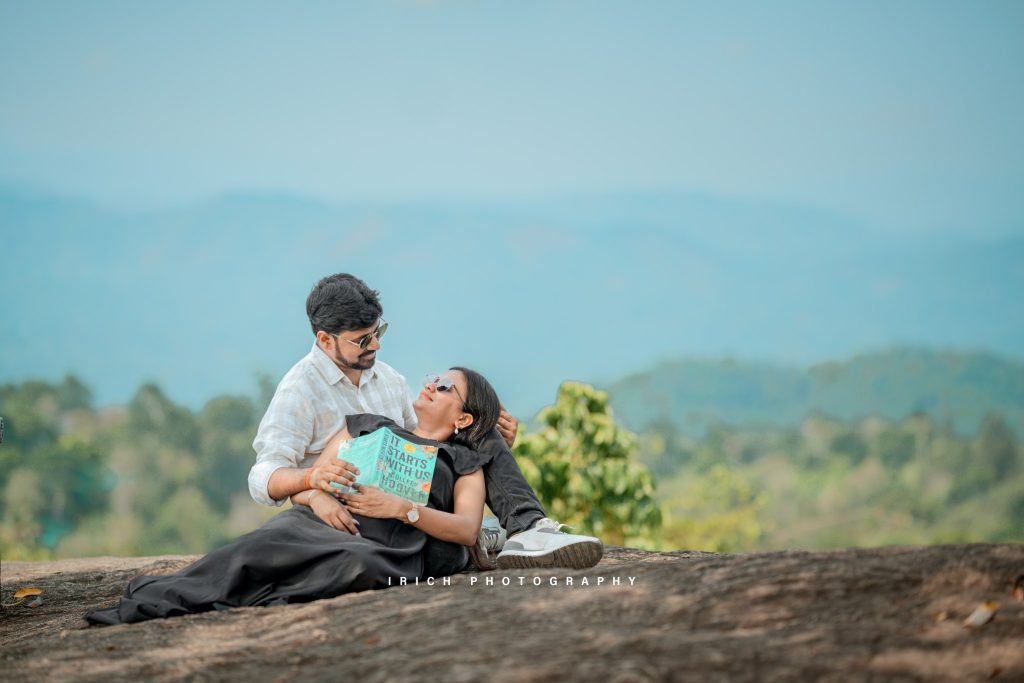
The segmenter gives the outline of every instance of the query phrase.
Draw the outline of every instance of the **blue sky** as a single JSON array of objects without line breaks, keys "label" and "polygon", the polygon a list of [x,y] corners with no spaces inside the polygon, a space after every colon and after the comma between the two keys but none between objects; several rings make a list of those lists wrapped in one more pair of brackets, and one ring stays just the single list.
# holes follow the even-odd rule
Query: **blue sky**
[{"label": "blue sky", "polygon": [[393,324],[387,359],[411,378],[448,363],[476,364],[530,411],[550,398],[561,379],[611,380],[669,357],[730,355],[804,364],[897,344],[986,349],[1020,359],[1024,320],[1018,301],[1024,278],[1024,2],[534,2],[7,2],[0,7],[0,310],[0,382],[79,373],[106,403],[123,401],[147,378],[194,406],[219,392],[250,390],[254,371],[279,377],[310,345],[301,305],[313,281],[332,271],[352,271],[382,290]]},{"label": "blue sky", "polygon": [[0,181],[93,199],[114,207],[167,206],[239,189],[285,191],[331,200],[522,199],[585,192],[685,189],[732,197],[788,202],[840,211],[886,230],[1020,232],[1024,205],[1024,87],[1024,2],[707,2],[425,2],[3,3],[0,7]]}]

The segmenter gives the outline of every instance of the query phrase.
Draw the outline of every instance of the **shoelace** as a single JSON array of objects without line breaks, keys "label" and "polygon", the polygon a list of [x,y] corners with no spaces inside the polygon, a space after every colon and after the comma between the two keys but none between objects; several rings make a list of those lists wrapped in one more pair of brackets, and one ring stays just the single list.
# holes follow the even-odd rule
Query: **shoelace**
[{"label": "shoelace", "polygon": [[481,541],[484,549],[488,551],[493,551],[498,550],[501,543],[501,530],[487,527],[481,527]]},{"label": "shoelace", "polygon": [[569,526],[548,518],[542,518],[534,525],[533,529],[542,529],[546,528],[551,529],[559,533],[563,527],[570,528]]}]

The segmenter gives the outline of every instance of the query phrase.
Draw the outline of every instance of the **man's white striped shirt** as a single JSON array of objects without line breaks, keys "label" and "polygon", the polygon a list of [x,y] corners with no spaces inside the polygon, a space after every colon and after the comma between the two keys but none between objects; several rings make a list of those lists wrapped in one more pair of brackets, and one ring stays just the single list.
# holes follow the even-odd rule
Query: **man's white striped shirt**
[{"label": "man's white striped shirt", "polygon": [[268,495],[268,482],[273,472],[282,467],[307,467],[313,463],[331,437],[343,428],[347,415],[365,413],[383,415],[410,430],[416,427],[416,418],[404,378],[388,365],[378,360],[371,369],[362,371],[359,386],[354,385],[315,343],[310,352],[290,369],[281,381],[261,422],[253,446],[258,458],[248,477],[249,491],[255,501],[268,505],[280,505],[284,502],[275,500]]}]

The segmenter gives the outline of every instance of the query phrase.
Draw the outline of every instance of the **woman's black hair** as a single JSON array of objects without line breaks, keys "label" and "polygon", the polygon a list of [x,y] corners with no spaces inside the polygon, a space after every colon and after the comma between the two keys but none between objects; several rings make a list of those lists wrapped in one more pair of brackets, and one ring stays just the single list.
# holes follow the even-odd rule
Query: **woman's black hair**
[{"label": "woman's black hair", "polygon": [[474,417],[473,423],[467,428],[452,436],[450,440],[454,443],[465,446],[476,450],[491,431],[496,425],[501,409],[500,402],[495,391],[489,382],[478,372],[462,367],[453,367],[449,369],[460,372],[465,376],[468,388],[463,410]]}]

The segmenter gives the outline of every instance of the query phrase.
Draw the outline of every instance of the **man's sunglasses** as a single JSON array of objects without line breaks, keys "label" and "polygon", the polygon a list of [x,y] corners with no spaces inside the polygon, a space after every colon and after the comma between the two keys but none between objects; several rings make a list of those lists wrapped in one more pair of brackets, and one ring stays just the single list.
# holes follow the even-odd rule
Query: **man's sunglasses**
[{"label": "man's sunglasses", "polygon": [[388,327],[388,322],[381,318],[377,328],[373,331],[363,336],[356,340],[350,340],[340,336],[340,333],[333,335],[337,338],[359,347],[360,349],[365,350],[374,338],[379,339],[383,337]]},{"label": "man's sunglasses", "polygon": [[443,392],[454,391],[459,398],[463,405],[465,405],[465,400],[461,395],[452,379],[447,377],[443,378],[436,374],[428,374],[424,377],[423,384],[424,387],[433,385],[438,392]]}]

